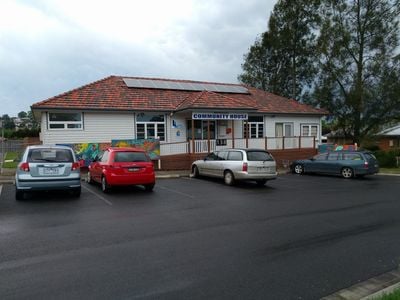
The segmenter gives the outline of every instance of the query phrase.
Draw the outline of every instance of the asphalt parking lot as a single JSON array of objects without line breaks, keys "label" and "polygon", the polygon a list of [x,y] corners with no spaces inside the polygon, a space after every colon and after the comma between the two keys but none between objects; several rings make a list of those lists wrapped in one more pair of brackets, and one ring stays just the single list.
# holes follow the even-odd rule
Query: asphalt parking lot
[{"label": "asphalt parking lot", "polygon": [[4,184],[0,189],[0,299],[79,299],[86,298],[111,299],[318,299],[350,285],[396,268],[400,261],[400,196],[400,177],[378,176],[349,180],[336,177],[286,174],[260,188],[252,183],[229,187],[219,181],[185,178],[158,180],[154,192],[148,193],[140,188],[121,188],[104,195],[99,187],[83,183],[81,199],[76,199],[64,193],[40,193],[20,202],[14,201],[14,186]]}]

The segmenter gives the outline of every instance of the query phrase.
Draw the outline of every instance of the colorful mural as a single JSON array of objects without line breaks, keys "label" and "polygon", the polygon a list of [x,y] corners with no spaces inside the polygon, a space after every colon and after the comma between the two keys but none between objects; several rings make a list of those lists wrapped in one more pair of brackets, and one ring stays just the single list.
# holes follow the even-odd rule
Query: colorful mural
[{"label": "colorful mural", "polygon": [[71,147],[74,151],[76,156],[82,167],[85,166],[87,167],[93,160],[101,154],[101,152],[111,146],[110,143],[81,143],[77,144],[62,144],[62,145]]},{"label": "colorful mural", "polygon": [[159,139],[127,139],[125,140],[112,140],[111,145],[114,147],[131,147],[135,148],[144,149],[150,157],[152,160],[156,160],[160,159],[160,143]]},{"label": "colorful mural", "polygon": [[336,151],[340,151],[343,150],[348,151],[357,150],[357,144],[342,145],[332,144],[323,144],[318,146],[318,152],[321,153]]}]

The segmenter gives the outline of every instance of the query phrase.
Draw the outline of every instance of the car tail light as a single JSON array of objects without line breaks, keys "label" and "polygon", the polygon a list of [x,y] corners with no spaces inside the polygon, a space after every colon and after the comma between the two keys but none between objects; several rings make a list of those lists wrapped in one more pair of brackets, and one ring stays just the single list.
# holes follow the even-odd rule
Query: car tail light
[{"label": "car tail light", "polygon": [[25,162],[23,163],[21,163],[20,167],[20,171],[21,170],[25,172],[29,172],[30,171],[29,164],[30,163]]},{"label": "car tail light", "polygon": [[369,164],[366,160],[364,163],[364,168],[367,169],[368,169],[369,165]]},{"label": "car tail light", "polygon": [[79,162],[75,162],[73,163],[72,164],[71,170],[73,171],[81,169],[80,168],[80,163]]},{"label": "car tail light", "polygon": [[248,164],[247,163],[243,163],[242,170],[243,172],[247,172],[248,170]]}]

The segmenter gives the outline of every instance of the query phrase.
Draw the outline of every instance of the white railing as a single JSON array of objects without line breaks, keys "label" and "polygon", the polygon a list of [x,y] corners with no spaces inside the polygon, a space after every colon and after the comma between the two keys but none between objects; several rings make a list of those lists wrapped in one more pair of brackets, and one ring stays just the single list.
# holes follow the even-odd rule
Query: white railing
[{"label": "white railing", "polygon": [[187,142],[173,143],[160,143],[160,156],[169,155],[191,153],[204,153],[230,148],[254,148],[270,150],[298,149],[305,148],[315,148],[318,141],[313,137],[307,137],[304,136],[300,137],[270,137],[250,139],[226,139],[226,145],[217,145],[216,140],[194,140],[194,152],[193,149],[193,141],[191,140]]},{"label": "white railing", "polygon": [[167,155],[182,154],[189,153],[189,142],[180,142],[178,143],[161,143],[160,146],[160,156]]}]

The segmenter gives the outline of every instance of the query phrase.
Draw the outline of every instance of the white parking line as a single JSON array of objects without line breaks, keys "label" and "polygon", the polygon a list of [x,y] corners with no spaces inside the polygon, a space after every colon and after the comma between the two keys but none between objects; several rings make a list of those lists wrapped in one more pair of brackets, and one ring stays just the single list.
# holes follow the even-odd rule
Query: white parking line
[{"label": "white parking line", "polygon": [[194,199],[192,198],[196,198],[192,195],[188,194],[181,192],[180,192],[176,190],[171,189],[158,185],[157,184],[157,188],[160,188],[174,193],[188,197]]},{"label": "white parking line", "polygon": [[87,187],[83,185],[82,186],[83,188],[91,193],[103,201],[107,204],[111,206],[114,205],[111,202],[99,194],[93,191]]}]

